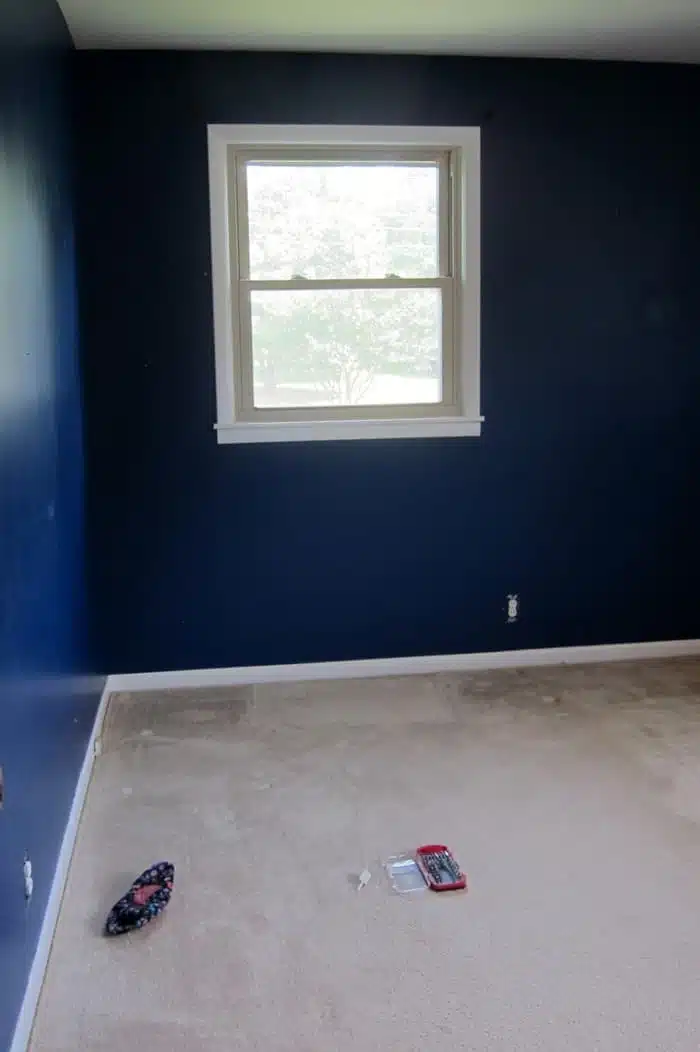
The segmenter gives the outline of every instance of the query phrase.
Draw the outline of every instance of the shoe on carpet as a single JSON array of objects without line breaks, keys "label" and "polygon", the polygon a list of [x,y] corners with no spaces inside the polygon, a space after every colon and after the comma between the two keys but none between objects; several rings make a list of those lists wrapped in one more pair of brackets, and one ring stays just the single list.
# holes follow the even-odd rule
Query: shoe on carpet
[{"label": "shoe on carpet", "polygon": [[109,913],[105,926],[105,934],[110,936],[123,934],[141,928],[161,913],[170,901],[174,880],[174,864],[167,862],[160,862],[145,870],[133,883],[128,893],[117,902]]}]

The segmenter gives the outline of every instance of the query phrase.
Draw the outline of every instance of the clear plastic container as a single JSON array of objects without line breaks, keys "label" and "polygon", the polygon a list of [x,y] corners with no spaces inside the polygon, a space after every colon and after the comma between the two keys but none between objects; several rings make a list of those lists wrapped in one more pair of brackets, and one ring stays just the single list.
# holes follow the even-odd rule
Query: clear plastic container
[{"label": "clear plastic container", "polygon": [[410,894],[427,890],[427,884],[413,854],[409,853],[404,853],[389,857],[383,864],[392,888],[397,894]]}]

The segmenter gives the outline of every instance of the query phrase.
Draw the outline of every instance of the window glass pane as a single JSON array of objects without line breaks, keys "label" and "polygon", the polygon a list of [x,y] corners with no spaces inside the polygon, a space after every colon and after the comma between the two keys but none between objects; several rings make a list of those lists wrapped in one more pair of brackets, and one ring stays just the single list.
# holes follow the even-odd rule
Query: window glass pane
[{"label": "window glass pane", "polygon": [[251,279],[290,279],[297,276],[313,279],[371,278],[392,275],[403,277],[430,277],[438,275],[438,200],[439,166],[435,163],[342,165],[246,163],[246,175]]},{"label": "window glass pane", "polygon": [[440,289],[385,289],[381,290],[348,290],[252,291],[251,296],[252,335],[254,366],[254,404],[256,408],[412,404],[438,404],[442,399],[441,294]]}]

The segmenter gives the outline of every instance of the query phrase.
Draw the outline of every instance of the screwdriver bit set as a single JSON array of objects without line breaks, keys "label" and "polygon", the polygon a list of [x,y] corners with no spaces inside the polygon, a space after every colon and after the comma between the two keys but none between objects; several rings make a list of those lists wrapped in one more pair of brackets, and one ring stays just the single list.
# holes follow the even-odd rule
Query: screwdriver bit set
[{"label": "screwdriver bit set", "polygon": [[416,862],[429,888],[434,891],[463,890],[467,885],[466,877],[451,852],[445,845],[434,844],[420,846],[416,851]]}]

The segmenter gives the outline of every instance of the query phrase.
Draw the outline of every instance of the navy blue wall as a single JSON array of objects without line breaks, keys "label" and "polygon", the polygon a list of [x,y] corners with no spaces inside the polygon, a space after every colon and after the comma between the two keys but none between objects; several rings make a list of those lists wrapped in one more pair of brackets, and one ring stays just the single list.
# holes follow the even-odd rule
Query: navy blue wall
[{"label": "navy blue wall", "polygon": [[[66,65],[70,40],[54,0],[0,0],[0,762],[5,770],[6,800],[0,815],[0,1049],[8,1049],[36,944],[62,837],[95,709],[97,683],[81,677],[89,668],[85,658],[81,401],[78,376],[72,211],[66,106],[69,97]],[[25,849],[34,865],[35,893],[25,907],[22,868]]]},{"label": "navy blue wall", "polygon": [[[95,641],[104,667],[116,672],[635,641],[700,636],[697,475],[699,446],[700,71],[691,68],[444,58],[162,53],[78,54],[76,60],[80,167],[78,221],[89,451],[93,468],[87,501]],[[212,430],[215,414],[206,139],[207,122],[318,122],[482,125],[483,139],[483,438],[218,447]],[[521,593],[522,619],[509,627],[504,608],[507,592]]]}]

